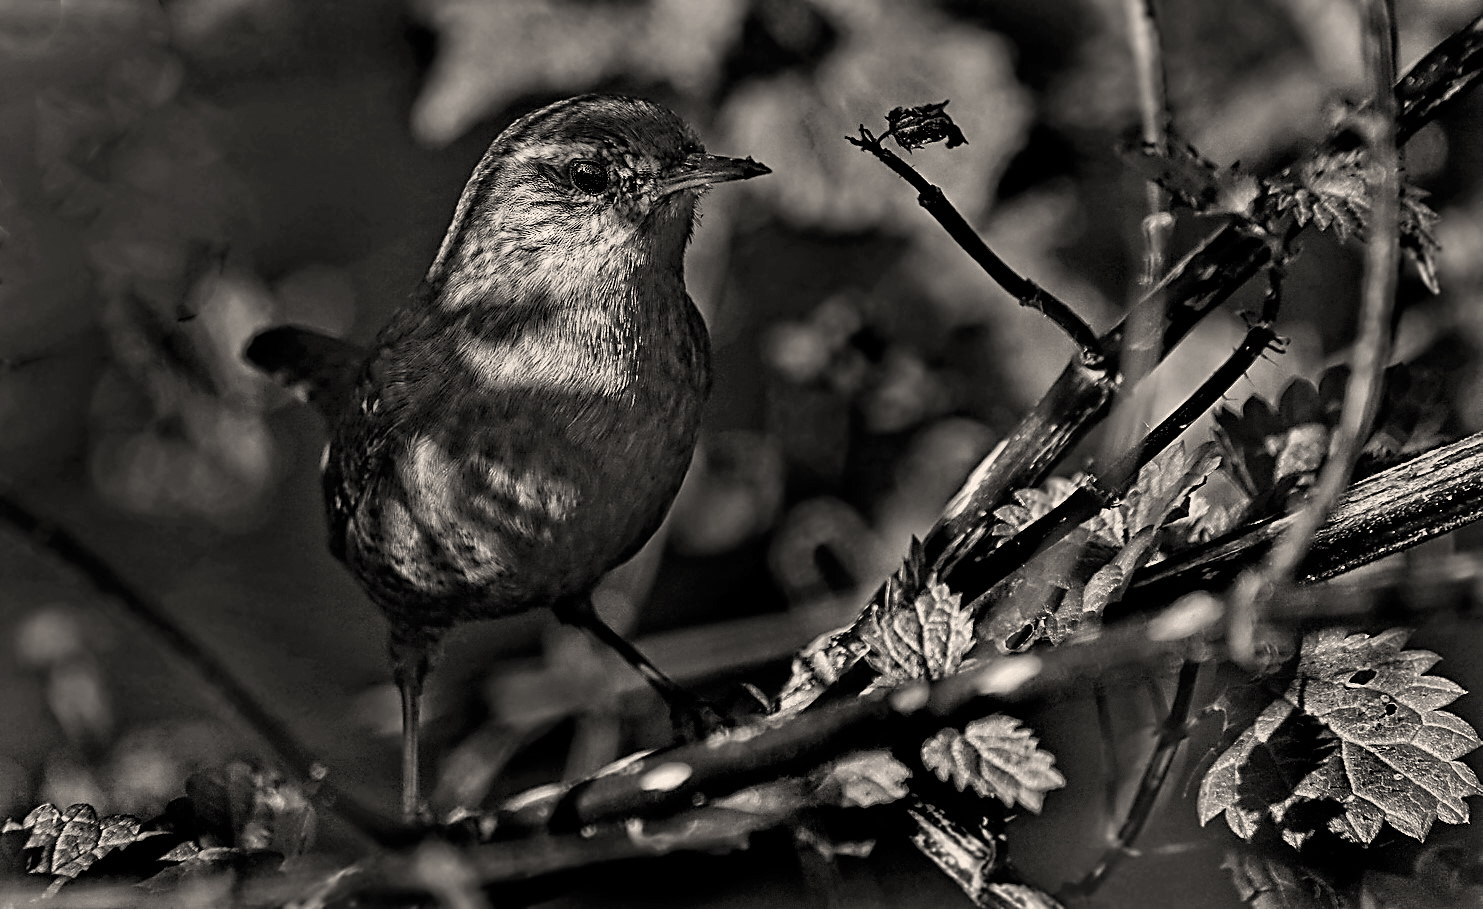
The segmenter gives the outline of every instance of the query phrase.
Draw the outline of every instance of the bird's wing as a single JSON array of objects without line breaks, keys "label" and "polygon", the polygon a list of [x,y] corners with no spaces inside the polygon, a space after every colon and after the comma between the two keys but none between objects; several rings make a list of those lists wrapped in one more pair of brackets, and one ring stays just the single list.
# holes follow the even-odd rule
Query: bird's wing
[{"label": "bird's wing", "polygon": [[348,406],[361,369],[366,361],[369,352],[354,344],[301,326],[280,326],[260,333],[253,338],[244,352],[247,361],[267,373],[279,384],[308,402],[332,423]]}]

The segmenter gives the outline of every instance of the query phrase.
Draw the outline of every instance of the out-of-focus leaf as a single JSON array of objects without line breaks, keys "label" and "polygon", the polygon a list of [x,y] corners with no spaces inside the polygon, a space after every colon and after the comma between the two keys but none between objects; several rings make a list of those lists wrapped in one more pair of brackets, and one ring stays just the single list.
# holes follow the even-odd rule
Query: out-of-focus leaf
[{"label": "out-of-focus leaf", "polygon": [[1040,813],[1046,792],[1065,786],[1065,777],[1054,768],[1055,756],[1038,748],[1038,739],[1015,718],[996,714],[970,722],[963,732],[950,728],[941,730],[924,744],[921,752],[924,765],[942,779],[965,791],[970,787],[984,798],[995,797],[1011,808],[1020,805],[1035,813]]},{"label": "out-of-focus leaf", "polygon": [[[1370,213],[1370,198],[1375,176],[1364,149],[1357,148],[1306,159],[1282,178],[1265,185],[1278,212],[1291,210],[1298,225],[1313,224],[1322,230],[1332,230],[1341,241],[1352,236],[1363,238]],[[1441,292],[1435,263],[1439,245],[1435,237],[1436,214],[1425,202],[1426,192],[1403,180],[1400,197],[1399,225],[1401,248],[1414,263],[1423,282],[1433,294]]]},{"label": "out-of-focus leaf", "polygon": [[1366,157],[1362,149],[1350,149],[1304,159],[1290,175],[1292,182],[1274,184],[1272,189],[1278,211],[1291,210],[1298,224],[1304,226],[1311,223],[1323,230],[1332,230],[1341,239],[1361,234],[1369,211],[1369,182]]},{"label": "out-of-focus leaf", "polygon": [[1127,151],[1124,157],[1132,170],[1170,193],[1176,201],[1202,214],[1225,212],[1249,217],[1254,203],[1264,190],[1260,180],[1236,167],[1222,168],[1202,156],[1192,145],[1174,145],[1167,156],[1146,143]]},{"label": "out-of-focus leaf", "polygon": [[906,783],[911,776],[911,770],[885,750],[872,750],[850,754],[822,768],[816,786],[816,797],[825,803],[845,807],[867,807],[894,802],[906,796],[908,791]]},{"label": "out-of-focus leaf", "polygon": [[[1256,395],[1246,401],[1239,414],[1226,407],[1215,412],[1217,438],[1227,454],[1225,470],[1250,500],[1243,519],[1250,520],[1286,511],[1306,495],[1326,459],[1333,429],[1339,421],[1348,369],[1338,365],[1325,371],[1317,385],[1304,378],[1294,378],[1283,391],[1276,409]],[[1417,374],[1405,364],[1395,364],[1386,370],[1383,396],[1372,431],[1354,471],[1356,478],[1367,476],[1446,442],[1449,438],[1441,431],[1450,416],[1438,380]]]},{"label": "out-of-focus leaf", "polygon": [[1241,900],[1256,909],[1345,909],[1346,904],[1332,884],[1311,867],[1287,861],[1280,856],[1248,849],[1229,850],[1220,866],[1231,873],[1232,882]]},{"label": "out-of-focus leaf", "polygon": [[1466,823],[1470,812],[1464,798],[1483,793],[1475,774],[1458,759],[1479,746],[1479,737],[1465,721],[1440,709],[1465,692],[1452,681],[1425,674],[1440,658],[1427,651],[1402,651],[1408,632],[1397,629],[1373,636],[1325,630],[1306,636],[1294,681],[1212,765],[1202,783],[1197,807],[1202,824],[1223,813],[1232,829],[1247,840],[1271,825],[1291,844],[1299,847],[1319,829],[1354,843],[1371,843],[1385,822],[1414,839],[1423,840],[1434,822]]},{"label": "out-of-focus leaf", "polygon": [[729,51],[741,28],[748,8],[744,0],[721,0],[699,4],[668,0],[643,0],[621,3],[586,3],[569,0],[510,0],[494,4],[475,0],[418,0],[412,8],[440,37],[437,59],[411,114],[414,134],[423,142],[442,145],[460,136],[470,125],[525,95],[568,95],[592,87],[619,73],[633,79],[670,82],[688,95],[703,96],[719,83]]},{"label": "out-of-focus leaf", "polygon": [[197,821],[202,827],[202,842],[214,846],[230,846],[250,851],[271,850],[292,857],[305,851],[312,839],[315,823],[314,809],[300,788],[273,773],[257,769],[237,760],[225,766],[194,774],[186,781],[186,790],[191,799]]}]

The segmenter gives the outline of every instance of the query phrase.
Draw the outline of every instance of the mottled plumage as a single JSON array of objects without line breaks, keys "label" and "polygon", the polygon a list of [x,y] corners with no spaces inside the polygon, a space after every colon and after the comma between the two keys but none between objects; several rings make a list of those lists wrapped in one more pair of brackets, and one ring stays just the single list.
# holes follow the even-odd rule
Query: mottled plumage
[{"label": "mottled plumage", "polygon": [[[553,104],[516,121],[493,142],[463,192],[447,235],[420,289],[379,336],[354,381],[289,375],[274,355],[304,330],[278,329],[256,339],[248,355],[336,408],[324,480],[332,550],[350,568],[391,622],[394,662],[410,731],[415,733],[417,693],[436,639],[453,623],[551,606],[579,616],[600,576],[633,555],[661,524],[687,469],[711,379],[708,333],[684,285],[683,260],[700,192],[710,184],[768,172],[756,162],[705,155],[693,131],[670,111],[648,102],[611,95],[588,95]],[[415,807],[415,737],[409,746],[408,808]]]}]

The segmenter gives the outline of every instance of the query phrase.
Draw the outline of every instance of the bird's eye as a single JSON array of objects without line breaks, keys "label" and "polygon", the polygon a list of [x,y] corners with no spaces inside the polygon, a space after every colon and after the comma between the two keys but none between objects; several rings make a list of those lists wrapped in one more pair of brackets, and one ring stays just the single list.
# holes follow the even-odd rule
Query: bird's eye
[{"label": "bird's eye", "polygon": [[609,178],[607,169],[599,162],[588,159],[579,159],[571,163],[568,167],[568,177],[572,186],[581,191],[593,195],[601,194],[608,186]]}]

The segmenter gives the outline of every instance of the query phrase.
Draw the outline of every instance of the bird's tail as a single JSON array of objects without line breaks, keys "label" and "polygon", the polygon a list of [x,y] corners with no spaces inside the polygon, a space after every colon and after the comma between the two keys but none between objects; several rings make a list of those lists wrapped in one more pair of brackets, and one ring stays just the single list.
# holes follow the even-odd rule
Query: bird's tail
[{"label": "bird's tail", "polygon": [[257,334],[243,352],[246,360],[269,375],[274,381],[312,406],[329,420],[348,407],[352,391],[367,357],[367,351],[349,342],[301,326],[279,326]]}]

